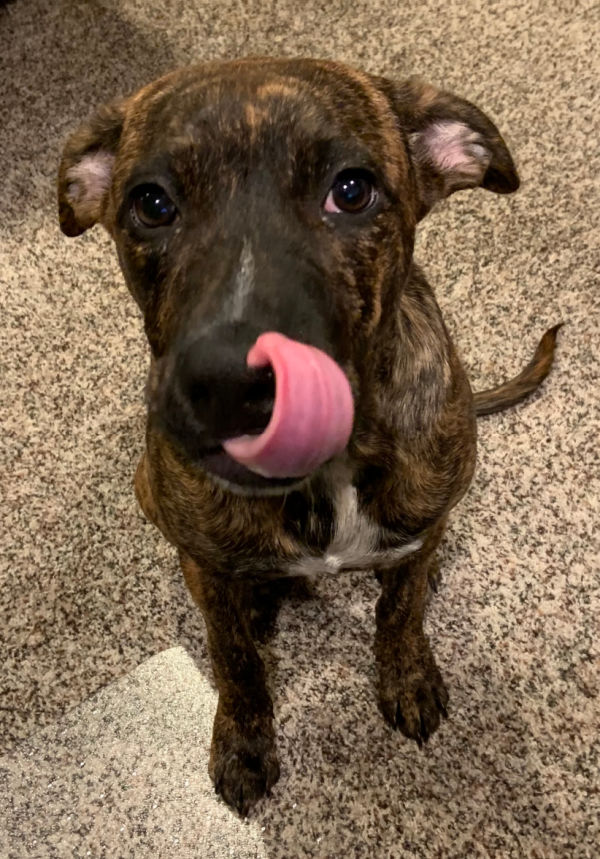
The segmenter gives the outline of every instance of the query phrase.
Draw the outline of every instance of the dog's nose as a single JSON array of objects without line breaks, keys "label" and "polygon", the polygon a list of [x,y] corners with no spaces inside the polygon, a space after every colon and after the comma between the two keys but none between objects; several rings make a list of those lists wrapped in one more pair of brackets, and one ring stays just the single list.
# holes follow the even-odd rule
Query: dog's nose
[{"label": "dog's nose", "polygon": [[161,415],[167,427],[184,441],[193,435],[198,446],[211,447],[226,439],[241,435],[262,433],[269,422],[273,408],[275,391],[274,375],[269,367],[251,368],[246,367],[246,348],[201,338],[193,342],[181,351],[175,362],[160,409]]}]

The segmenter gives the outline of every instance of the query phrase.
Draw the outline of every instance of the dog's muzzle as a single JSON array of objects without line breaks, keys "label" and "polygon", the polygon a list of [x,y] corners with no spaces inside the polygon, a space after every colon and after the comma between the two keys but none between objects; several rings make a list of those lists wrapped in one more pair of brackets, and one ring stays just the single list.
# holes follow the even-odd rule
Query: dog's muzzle
[{"label": "dog's muzzle", "polygon": [[214,337],[196,339],[166,360],[157,394],[151,408],[165,431],[196,461],[207,471],[232,484],[248,488],[287,486],[307,476],[346,447],[352,430],[353,418],[353,398],[349,382],[339,365],[323,351],[275,332],[266,332],[259,336],[249,350],[225,341],[215,342]]}]

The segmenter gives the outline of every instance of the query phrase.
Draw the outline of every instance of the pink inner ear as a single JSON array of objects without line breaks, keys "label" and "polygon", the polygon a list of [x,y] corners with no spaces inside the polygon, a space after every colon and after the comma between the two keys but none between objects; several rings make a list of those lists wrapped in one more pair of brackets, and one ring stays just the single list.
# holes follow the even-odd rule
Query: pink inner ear
[{"label": "pink inner ear", "polygon": [[89,208],[99,204],[108,190],[110,185],[115,156],[106,152],[99,151],[84,156],[79,162],[68,170],[66,176],[68,183],[68,194],[70,202],[76,207],[81,206]]},{"label": "pink inner ear", "polygon": [[422,135],[422,143],[428,160],[443,174],[448,174],[450,186],[458,181],[479,184],[489,164],[490,155],[477,132],[465,124],[457,121],[440,121],[431,125]]}]

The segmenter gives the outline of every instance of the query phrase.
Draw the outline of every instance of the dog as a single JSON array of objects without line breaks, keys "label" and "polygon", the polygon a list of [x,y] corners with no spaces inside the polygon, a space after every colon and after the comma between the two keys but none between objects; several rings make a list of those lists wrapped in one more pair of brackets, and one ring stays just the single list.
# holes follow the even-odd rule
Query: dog
[{"label": "dog", "polygon": [[66,142],[58,177],[59,218],[63,233],[74,237],[100,222],[114,239],[125,280],[142,313],[150,349],[146,449],[135,475],[135,490],[143,512],[178,550],[185,580],[204,617],[218,697],[208,768],[218,794],[244,816],[279,778],[272,705],[250,615],[258,593],[266,614],[265,584],[306,575],[340,575],[346,570],[374,571],[382,586],[376,609],[375,651],[379,707],[388,723],[422,745],[447,714],[448,694],[422,626],[428,589],[436,580],[436,554],[449,514],[472,482],[476,450],[476,416],[516,404],[537,388],[552,364],[558,326],[545,333],[530,364],[514,380],[474,396],[432,291],[412,257],[416,226],[437,202],[458,190],[479,187],[502,194],[516,191],[520,182],[511,156],[496,126],[473,104],[415,79],[395,83],[327,60],[254,58],[202,64],[168,74],[129,97],[104,106]]}]

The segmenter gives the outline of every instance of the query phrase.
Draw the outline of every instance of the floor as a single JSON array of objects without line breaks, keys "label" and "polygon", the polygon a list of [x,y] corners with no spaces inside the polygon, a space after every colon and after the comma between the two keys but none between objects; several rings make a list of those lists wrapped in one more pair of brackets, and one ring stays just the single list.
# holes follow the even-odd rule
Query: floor
[{"label": "floor", "polygon": [[[600,390],[599,189],[600,14],[594,2],[479,0],[244,2],[237,0],[97,0],[17,0],[0,9],[0,167],[4,191],[0,235],[1,420],[0,693],[0,798],[11,821],[0,850],[6,856],[290,856],[595,857],[600,851],[600,654],[599,641]],[[376,583],[362,574],[319,584],[315,599],[286,606],[267,656],[273,682],[282,776],[269,803],[260,804],[248,825],[210,811],[219,807],[204,778],[213,698],[201,620],[186,593],[173,552],[138,512],[131,480],[143,444],[143,391],[148,358],[138,314],[126,291],[109,240],[99,229],[70,241],[58,231],[54,177],[64,139],[98,104],[191,60],[246,54],[327,55],[397,79],[414,73],[476,102],[494,118],[512,149],[523,180],[519,194],[505,198],[479,191],[457,195],[423,222],[416,253],[432,283],[476,390],[517,372],[547,326],[563,320],[555,369],[529,404],[480,421],[479,467],[470,493],[455,512],[443,550],[443,584],[429,612],[428,629],[451,694],[451,716],[423,753],[385,727],[375,707],[372,642]],[[142,812],[153,791],[149,780],[117,847],[65,812],[79,785],[71,771],[56,812],[39,821],[39,840],[24,798],[39,790],[37,816],[44,816],[47,774],[94,752],[76,726],[91,724],[94,698],[121,740],[137,728],[131,707],[115,705],[141,684],[150,690],[142,706],[149,719],[167,707],[158,679],[179,675],[181,659],[203,706],[184,705],[170,729],[169,779],[197,771],[202,801],[177,814],[163,795],[160,839]],[[93,808],[101,821],[127,811],[120,791]],[[151,773],[159,748],[131,734],[145,773]],[[113,741],[99,746],[99,754],[130,760]],[[24,759],[38,754],[41,770],[27,769]],[[199,733],[190,732],[184,715],[200,719]],[[91,775],[78,799],[96,789]],[[194,833],[204,833],[203,847],[194,847]]]}]

